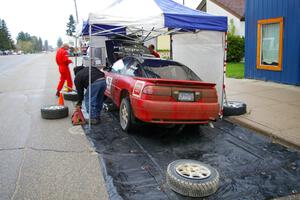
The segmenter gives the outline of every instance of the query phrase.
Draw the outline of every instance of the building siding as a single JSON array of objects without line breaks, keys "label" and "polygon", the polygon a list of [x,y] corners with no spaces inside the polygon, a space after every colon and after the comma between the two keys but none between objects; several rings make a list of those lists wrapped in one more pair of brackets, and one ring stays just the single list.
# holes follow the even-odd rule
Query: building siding
[{"label": "building siding", "polygon": [[233,22],[233,23],[236,29],[235,31],[235,35],[238,35],[244,37],[245,35],[245,22],[240,20],[240,19],[235,16],[229,12],[209,0],[207,0],[206,9],[207,10],[206,12],[210,14],[221,16],[227,16],[228,18],[228,26],[230,26],[230,21],[232,18]]},{"label": "building siding", "polygon": [[[300,0],[246,0],[246,9],[245,13],[246,25],[245,33],[246,37],[245,50],[245,77],[250,78],[296,85],[300,85]],[[280,17],[284,17],[283,28],[283,41],[282,64],[282,71],[277,72],[268,70],[256,69],[257,37],[257,21],[263,19],[276,18]]]}]

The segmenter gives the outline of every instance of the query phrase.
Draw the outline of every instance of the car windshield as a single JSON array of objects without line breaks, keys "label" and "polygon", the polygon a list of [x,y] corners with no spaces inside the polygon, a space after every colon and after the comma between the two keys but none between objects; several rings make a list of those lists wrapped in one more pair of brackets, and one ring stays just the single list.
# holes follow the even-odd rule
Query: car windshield
[{"label": "car windshield", "polygon": [[167,79],[182,80],[186,80],[201,81],[201,80],[192,70],[185,66],[177,62],[173,61],[163,60],[145,59],[141,66],[147,78],[156,78]]}]

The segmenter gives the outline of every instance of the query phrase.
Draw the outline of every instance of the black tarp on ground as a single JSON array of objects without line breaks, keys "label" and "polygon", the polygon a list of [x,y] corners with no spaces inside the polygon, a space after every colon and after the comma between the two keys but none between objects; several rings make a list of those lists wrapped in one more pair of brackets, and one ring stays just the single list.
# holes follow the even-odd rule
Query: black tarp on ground
[{"label": "black tarp on ground", "polygon": [[224,200],[243,199],[269,199],[300,192],[300,154],[296,151],[288,149],[280,145],[271,143],[270,139],[225,121],[216,122],[214,129],[204,126],[197,130],[190,128],[184,128],[181,134],[174,130],[155,126],[143,126],[129,134],[122,132],[120,128],[116,113],[103,113],[102,124],[97,126],[93,126],[91,132],[84,127],[87,135],[95,147],[103,163],[104,173],[111,199],[150,200],[168,199],[172,200],[195,199],[181,196],[170,190],[165,182],[165,173],[168,164],[177,159],[194,159],[209,164],[217,169],[220,174],[220,183],[218,191],[213,195],[204,199],[220,199]]}]

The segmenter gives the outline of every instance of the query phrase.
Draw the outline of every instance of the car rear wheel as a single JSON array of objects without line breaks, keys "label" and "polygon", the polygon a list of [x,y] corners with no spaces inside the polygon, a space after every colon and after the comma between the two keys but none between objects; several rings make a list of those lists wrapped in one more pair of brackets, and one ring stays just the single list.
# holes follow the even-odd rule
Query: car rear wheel
[{"label": "car rear wheel", "polygon": [[120,123],[122,130],[127,132],[128,131],[131,129],[132,129],[133,125],[134,116],[133,116],[131,107],[130,102],[128,97],[126,97],[122,99],[119,112]]}]

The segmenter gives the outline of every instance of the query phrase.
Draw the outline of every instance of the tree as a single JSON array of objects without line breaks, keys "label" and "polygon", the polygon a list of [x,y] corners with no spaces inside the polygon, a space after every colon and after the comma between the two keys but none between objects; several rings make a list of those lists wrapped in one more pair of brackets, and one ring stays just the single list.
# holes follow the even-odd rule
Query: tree
[{"label": "tree", "polygon": [[66,34],[69,36],[73,36],[73,34],[75,31],[75,21],[73,15],[70,15],[69,18],[69,22],[67,23],[67,27]]},{"label": "tree", "polygon": [[43,50],[43,42],[41,38],[42,37],[39,37],[38,42],[38,50],[41,51]]},{"label": "tree", "polygon": [[228,43],[227,60],[229,62],[240,62],[244,56],[244,37],[237,36],[230,33],[229,32],[227,39]]},{"label": "tree", "polygon": [[19,50],[23,51],[25,53],[34,53],[34,46],[32,42],[33,41],[20,41],[22,40],[18,41],[18,45],[17,45]]},{"label": "tree", "polygon": [[57,47],[60,48],[62,46],[63,42],[60,36],[57,41]]},{"label": "tree", "polygon": [[45,40],[44,43],[44,50],[47,51],[49,50],[48,40]]},{"label": "tree", "polygon": [[3,50],[9,50],[14,49],[14,43],[12,39],[11,40],[11,36],[10,33],[8,29],[5,21],[0,19],[0,49]]},{"label": "tree", "polygon": [[235,27],[233,19],[232,20],[231,18],[230,23],[228,27],[228,33],[234,35],[235,35],[235,33],[236,27]]},{"label": "tree", "polygon": [[43,49],[43,42],[41,38],[36,36],[32,36],[28,33],[25,33],[22,31],[18,33],[17,40],[17,48],[25,53],[32,53],[41,52]]},{"label": "tree", "polygon": [[37,37],[36,36],[32,36],[31,41],[33,46],[32,53],[39,52],[39,42]]}]

